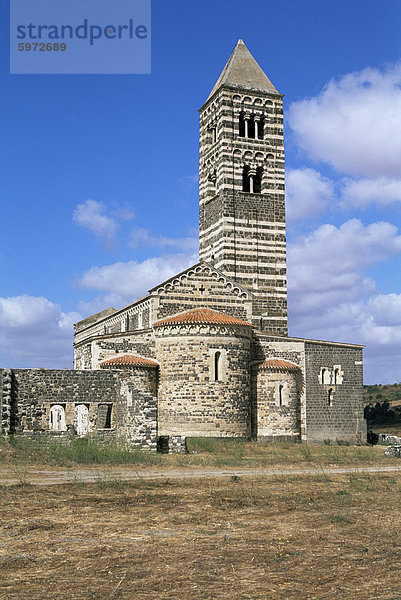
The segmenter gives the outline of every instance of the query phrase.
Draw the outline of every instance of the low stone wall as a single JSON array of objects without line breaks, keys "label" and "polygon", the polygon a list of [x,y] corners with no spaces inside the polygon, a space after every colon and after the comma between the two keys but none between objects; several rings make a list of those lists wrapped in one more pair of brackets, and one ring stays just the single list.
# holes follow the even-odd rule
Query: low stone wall
[{"label": "low stone wall", "polygon": [[378,434],[378,443],[382,444],[393,445],[401,445],[401,437],[391,435],[387,434]]},{"label": "low stone wall", "polygon": [[8,434],[10,430],[12,405],[12,374],[10,369],[0,369],[0,420],[1,418],[0,427],[0,433],[4,435]]},{"label": "low stone wall", "polygon": [[46,436],[56,440],[75,435],[94,435],[104,440],[121,439],[127,446],[140,445],[156,451],[157,443],[157,422],[156,375],[140,369],[130,373],[105,370],[80,370],[2,369],[0,373],[0,393],[1,429],[3,434],[20,434],[32,437]]}]

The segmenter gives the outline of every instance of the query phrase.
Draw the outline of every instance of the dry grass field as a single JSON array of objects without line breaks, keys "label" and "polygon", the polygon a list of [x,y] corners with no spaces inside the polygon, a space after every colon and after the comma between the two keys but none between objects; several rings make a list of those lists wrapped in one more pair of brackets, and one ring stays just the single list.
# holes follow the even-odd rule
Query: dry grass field
[{"label": "dry grass field", "polygon": [[[336,596],[344,600],[401,600],[401,533],[400,528],[401,472],[328,474],[323,463],[349,465],[352,453],[359,452],[359,463],[383,464],[383,448],[320,447],[300,451],[301,446],[294,446],[288,451],[293,457],[292,464],[320,464],[317,475],[215,478],[176,480],[150,480],[123,481],[109,469],[99,471],[97,481],[90,484],[77,481],[71,471],[71,482],[53,486],[14,485],[1,487],[0,597],[6,600],[89,599],[180,600],[329,600]],[[327,452],[332,449],[332,460],[327,461]],[[360,459],[365,450],[370,459]],[[279,453],[277,445],[269,451]]]}]

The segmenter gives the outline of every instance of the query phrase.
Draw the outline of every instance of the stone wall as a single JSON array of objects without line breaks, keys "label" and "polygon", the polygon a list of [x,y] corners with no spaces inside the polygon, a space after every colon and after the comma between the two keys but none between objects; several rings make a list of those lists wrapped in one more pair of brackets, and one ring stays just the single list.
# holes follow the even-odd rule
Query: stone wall
[{"label": "stone wall", "polygon": [[362,347],[305,341],[305,383],[307,391],[307,400],[304,406],[304,425],[303,440],[310,442],[322,442],[326,440],[338,440],[356,443],[366,443],[366,422],[363,416],[363,390]]},{"label": "stone wall", "polygon": [[75,369],[98,369],[101,362],[119,354],[132,354],[150,358],[155,358],[155,348],[153,331],[148,329],[132,333],[121,333],[113,335],[109,335],[99,336],[86,342],[81,342],[74,347],[74,365]]},{"label": "stone wall", "polygon": [[268,358],[281,358],[289,361],[299,366],[303,370],[305,359],[304,361],[305,351],[304,340],[293,338],[280,338],[278,339],[257,331],[255,331],[253,336],[251,362],[266,360]]},{"label": "stone wall", "polygon": [[158,370],[154,368],[131,367],[120,374],[121,386],[120,393],[123,399],[119,406],[117,418],[119,424],[118,433],[118,437],[129,446],[144,446],[152,450],[157,450],[157,398]]}]

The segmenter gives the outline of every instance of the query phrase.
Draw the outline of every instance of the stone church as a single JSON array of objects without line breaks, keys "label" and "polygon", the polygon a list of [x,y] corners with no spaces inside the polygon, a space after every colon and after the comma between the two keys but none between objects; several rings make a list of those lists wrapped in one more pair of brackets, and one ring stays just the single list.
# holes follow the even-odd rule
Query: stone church
[{"label": "stone church", "polygon": [[3,388],[2,431],[61,436],[71,434],[116,437],[129,444],[182,451],[188,436],[243,437],[269,441],[294,441],[317,442],[341,440],[356,443],[367,440],[362,401],[362,346],[289,337],[287,327],[286,239],[284,177],[283,98],[240,39],[200,112],[199,211],[199,262],[151,289],[146,296],[119,310],[109,308],[75,324],[74,371],[0,370],[0,384]]}]

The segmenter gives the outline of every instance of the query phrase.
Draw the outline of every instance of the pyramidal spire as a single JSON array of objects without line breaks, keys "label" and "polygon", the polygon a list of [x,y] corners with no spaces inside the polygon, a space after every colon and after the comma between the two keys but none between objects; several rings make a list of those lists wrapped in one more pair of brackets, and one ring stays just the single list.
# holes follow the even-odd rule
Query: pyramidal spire
[{"label": "pyramidal spire", "polygon": [[280,94],[265,74],[241,39],[239,39],[229,59],[215,85],[209,95],[207,101],[223,85],[245,89],[268,92],[274,94]]}]

